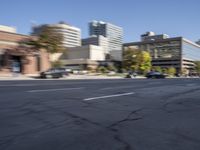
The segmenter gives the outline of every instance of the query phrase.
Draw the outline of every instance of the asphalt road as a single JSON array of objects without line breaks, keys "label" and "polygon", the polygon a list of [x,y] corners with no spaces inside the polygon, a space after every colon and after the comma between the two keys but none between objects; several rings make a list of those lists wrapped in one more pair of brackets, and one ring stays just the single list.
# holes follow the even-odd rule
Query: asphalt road
[{"label": "asphalt road", "polygon": [[146,79],[125,79],[123,80],[81,80],[77,81],[57,80],[11,81],[0,81],[0,150],[200,150],[200,79],[154,79],[150,80]]}]

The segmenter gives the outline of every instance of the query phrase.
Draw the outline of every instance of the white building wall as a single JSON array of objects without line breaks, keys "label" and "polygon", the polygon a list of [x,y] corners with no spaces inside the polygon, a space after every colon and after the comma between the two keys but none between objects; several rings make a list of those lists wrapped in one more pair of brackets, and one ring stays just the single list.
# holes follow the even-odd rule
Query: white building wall
[{"label": "white building wall", "polygon": [[32,29],[34,29],[34,33],[35,35],[40,34],[36,32],[42,32],[38,29],[42,29],[45,26],[54,27],[56,31],[57,32],[62,35],[63,35],[63,46],[66,47],[74,47],[81,46],[81,31],[80,29],[64,23],[60,23],[56,24],[50,24],[46,25],[36,26]]},{"label": "white building wall", "polygon": [[0,31],[8,32],[12,33],[16,33],[16,31],[17,33],[16,28],[13,27],[0,25]]},{"label": "white building wall", "polygon": [[105,59],[105,55],[102,47],[98,46],[90,45],[90,58],[91,60],[100,61],[104,61]]},{"label": "white building wall", "polygon": [[61,59],[87,59],[97,61],[101,61],[105,60],[105,56],[103,50],[103,48],[99,46],[91,45],[85,45],[87,46],[76,47],[68,48],[66,51],[66,56],[65,56]]},{"label": "white building wall", "polygon": [[[122,52],[112,52],[115,51],[122,51],[122,46],[123,34],[123,30],[122,28],[112,24],[100,21],[93,21],[89,23],[90,35],[98,35],[96,36],[102,35],[108,39],[108,52],[106,53],[110,54],[114,61],[115,60],[120,61],[122,56],[121,57]],[[113,59],[116,58],[118,59]],[[120,56],[117,56],[118,55]]]},{"label": "white building wall", "polygon": [[72,48],[68,48],[66,53],[67,57],[67,59],[89,59],[90,56],[89,51],[87,47],[74,47]]},{"label": "white building wall", "polygon": [[91,36],[95,36],[93,35],[99,36],[101,35],[107,38],[108,38],[109,47],[109,51],[118,50],[122,50],[122,42],[123,34],[123,30],[122,28],[112,24],[100,21],[93,21],[89,23],[90,35]]},{"label": "white building wall", "polygon": [[101,46],[102,47],[105,54],[107,54],[109,49],[108,38],[105,37],[100,35],[101,36],[94,36],[84,39],[82,39],[82,43],[83,47],[85,45],[94,45]]},{"label": "white building wall", "polygon": [[99,46],[103,47],[105,55],[106,54],[110,53],[109,52],[109,47],[108,38],[107,38],[103,36],[99,36]]},{"label": "white building wall", "polygon": [[63,45],[66,47],[72,47],[81,46],[81,30],[78,28],[65,24],[55,24],[51,25],[51,26],[56,28],[57,32],[63,35],[64,36]]}]

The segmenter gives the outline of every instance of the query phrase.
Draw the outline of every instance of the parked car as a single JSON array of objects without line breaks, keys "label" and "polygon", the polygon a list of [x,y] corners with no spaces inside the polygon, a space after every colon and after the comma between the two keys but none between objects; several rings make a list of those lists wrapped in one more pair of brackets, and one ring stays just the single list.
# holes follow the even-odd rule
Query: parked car
[{"label": "parked car", "polygon": [[40,77],[43,78],[59,78],[63,77],[68,76],[68,72],[66,68],[52,68],[48,70],[40,73]]},{"label": "parked car", "polygon": [[166,78],[167,75],[165,74],[163,74],[159,72],[149,72],[149,74],[148,72],[146,76],[147,78],[158,79],[162,79]]}]

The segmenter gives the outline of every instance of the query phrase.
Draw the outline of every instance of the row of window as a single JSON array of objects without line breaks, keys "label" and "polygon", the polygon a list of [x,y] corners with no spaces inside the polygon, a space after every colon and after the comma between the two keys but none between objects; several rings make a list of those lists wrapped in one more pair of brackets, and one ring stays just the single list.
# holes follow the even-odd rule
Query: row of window
[{"label": "row of window", "polygon": [[182,50],[183,54],[183,58],[191,59],[192,60],[196,60],[194,61],[199,60],[200,60],[200,48],[191,44],[188,43],[184,41],[183,42]]}]

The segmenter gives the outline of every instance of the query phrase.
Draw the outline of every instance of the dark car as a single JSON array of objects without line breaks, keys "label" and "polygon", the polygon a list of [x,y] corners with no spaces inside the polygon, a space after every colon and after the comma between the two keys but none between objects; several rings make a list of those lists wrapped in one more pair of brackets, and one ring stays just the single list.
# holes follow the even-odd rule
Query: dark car
[{"label": "dark car", "polygon": [[162,79],[166,78],[167,75],[163,74],[159,72],[151,72],[147,73],[146,77],[148,78],[157,79]]},{"label": "dark car", "polygon": [[64,77],[68,75],[67,69],[65,68],[52,68],[48,70],[40,73],[40,77],[43,78],[59,78]]}]

